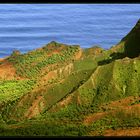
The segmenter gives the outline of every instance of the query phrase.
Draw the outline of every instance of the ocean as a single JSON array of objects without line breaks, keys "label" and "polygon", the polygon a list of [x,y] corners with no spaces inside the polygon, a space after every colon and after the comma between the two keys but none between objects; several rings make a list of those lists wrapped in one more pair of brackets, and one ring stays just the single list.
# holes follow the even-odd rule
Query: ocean
[{"label": "ocean", "polygon": [[140,4],[0,4],[0,58],[5,57],[11,54],[14,49],[19,50],[23,53],[43,46],[48,43],[52,41],[68,44],[75,45],[79,45],[83,48],[88,48],[97,45],[105,49],[109,49],[112,46],[116,44],[129,32],[136,23],[140,17]]}]

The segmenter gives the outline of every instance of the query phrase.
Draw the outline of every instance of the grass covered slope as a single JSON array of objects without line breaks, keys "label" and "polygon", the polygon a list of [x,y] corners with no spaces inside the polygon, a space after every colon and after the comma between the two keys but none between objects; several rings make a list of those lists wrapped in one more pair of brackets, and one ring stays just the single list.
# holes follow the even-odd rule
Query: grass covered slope
[{"label": "grass covered slope", "polygon": [[28,78],[34,78],[38,76],[41,69],[48,66],[48,65],[58,63],[63,63],[63,62],[72,60],[76,52],[78,51],[79,47],[80,46],[73,46],[62,44],[57,43],[53,41],[51,42],[45,46],[41,48],[30,52],[25,54],[18,54],[13,52],[13,53],[7,60],[13,64],[16,69],[16,71],[17,75]]},{"label": "grass covered slope", "polygon": [[85,49],[81,49],[79,45],[69,45],[58,43],[53,41],[41,48],[22,54],[18,51],[14,51],[9,57],[0,61],[0,113],[0,136],[17,135],[31,136],[35,135],[52,136],[52,135],[59,136],[81,136],[94,135],[92,136],[101,135],[119,135],[120,130],[122,130],[122,136],[126,132],[135,131],[135,135],[140,132],[135,130],[140,126],[140,86],[140,58],[139,56],[140,52],[139,48],[140,44],[139,40],[140,36],[140,26],[139,21],[127,36],[122,39],[117,45],[108,50],[104,50],[97,46]]}]

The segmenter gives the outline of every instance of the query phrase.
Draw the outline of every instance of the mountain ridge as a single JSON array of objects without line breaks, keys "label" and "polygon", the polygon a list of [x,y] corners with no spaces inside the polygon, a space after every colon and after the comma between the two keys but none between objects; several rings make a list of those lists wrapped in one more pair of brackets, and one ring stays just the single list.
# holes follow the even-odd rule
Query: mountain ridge
[{"label": "mountain ridge", "polygon": [[139,86],[140,80],[140,56],[139,58],[140,50],[140,40],[139,42],[140,34],[140,19],[131,31],[117,44],[108,50],[104,50],[97,45],[87,49],[83,49],[78,45],[69,45],[60,43],[53,41],[42,47],[21,55],[17,49],[7,58],[0,60],[0,73],[1,71],[0,80],[0,120],[1,124],[0,126],[1,136],[8,135],[22,135],[27,136],[41,135],[49,136],[54,135],[59,136],[71,136],[106,135],[110,129],[118,132],[120,128],[124,131],[130,129],[129,126],[135,127],[139,127],[140,122],[139,113],[140,108],[139,104],[140,90]]}]

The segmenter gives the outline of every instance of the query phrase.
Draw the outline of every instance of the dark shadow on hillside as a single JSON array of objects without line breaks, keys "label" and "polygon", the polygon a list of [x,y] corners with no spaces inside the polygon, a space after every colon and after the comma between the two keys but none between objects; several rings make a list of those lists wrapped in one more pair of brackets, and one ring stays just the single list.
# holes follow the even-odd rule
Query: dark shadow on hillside
[{"label": "dark shadow on hillside", "polygon": [[110,58],[105,60],[100,61],[99,60],[98,65],[105,65],[110,63],[115,60],[124,58],[126,56],[124,55],[126,54],[122,53],[116,52],[118,53],[114,53],[110,54]]},{"label": "dark shadow on hillside", "polygon": [[124,52],[122,53],[116,52],[118,53],[113,53],[111,54],[109,59],[98,62],[98,65],[102,65],[107,64],[117,59],[121,59],[125,57],[134,58],[140,56],[140,19],[139,19],[135,26],[134,25],[133,29],[121,40],[125,42],[124,46],[121,47],[124,47]]},{"label": "dark shadow on hillside", "polygon": [[131,37],[128,37],[130,38],[126,40],[124,46],[124,53],[127,57],[132,58],[138,57],[140,54],[140,31],[138,31],[139,33],[131,35]]},{"label": "dark shadow on hillside", "polygon": [[122,39],[125,41],[124,48],[125,49],[124,52],[127,57],[132,58],[138,57],[140,54],[140,19],[139,19],[135,26],[133,28],[128,34],[127,36]]}]

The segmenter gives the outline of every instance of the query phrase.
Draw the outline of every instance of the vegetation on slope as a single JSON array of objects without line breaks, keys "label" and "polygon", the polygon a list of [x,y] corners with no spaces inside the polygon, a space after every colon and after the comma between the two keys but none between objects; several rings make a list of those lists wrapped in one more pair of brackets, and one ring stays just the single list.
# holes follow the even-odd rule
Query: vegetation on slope
[{"label": "vegetation on slope", "polygon": [[126,56],[130,58],[134,58],[139,56],[140,52],[140,38],[139,40],[140,36],[140,20],[138,20],[138,21],[131,31],[115,46],[112,48],[110,49],[115,50],[116,55],[120,54],[122,57],[126,57]]},{"label": "vegetation on slope", "polygon": [[[25,54],[18,54],[14,52],[13,53],[8,59],[8,61],[12,63],[15,67],[16,69],[17,75],[28,78],[34,78],[39,75],[39,73],[42,68],[51,64],[57,63],[61,63],[67,61],[68,61],[73,58],[73,57],[78,50],[79,46],[72,46],[61,44],[54,42],[52,42],[42,48],[38,50],[35,50]],[[53,50],[55,48],[55,52],[53,52]],[[54,48],[52,49],[50,48]]]},{"label": "vegetation on slope", "polygon": [[[81,50],[79,46],[61,44],[53,41],[43,47],[27,53],[23,54],[16,50],[6,59],[15,69],[16,75],[20,78],[15,77],[11,80],[5,78],[0,80],[0,112],[1,110],[0,119],[1,124],[0,127],[0,135],[13,135],[34,136],[38,135],[45,136],[65,136],[102,135],[106,135],[106,130],[114,130],[139,127],[140,123],[139,115],[140,115],[139,107],[140,86],[139,88],[140,80],[140,40],[139,42],[140,34],[139,30],[140,28],[140,20],[127,36],[122,39],[117,45],[108,50],[104,50],[97,46],[87,49]],[[1,61],[2,66],[6,61]]]},{"label": "vegetation on slope", "polygon": [[11,101],[18,99],[24,95],[26,93],[30,91],[35,83],[35,81],[31,80],[19,80],[21,81],[17,80],[8,80],[4,81],[0,81],[0,102],[6,101],[4,102]]}]

